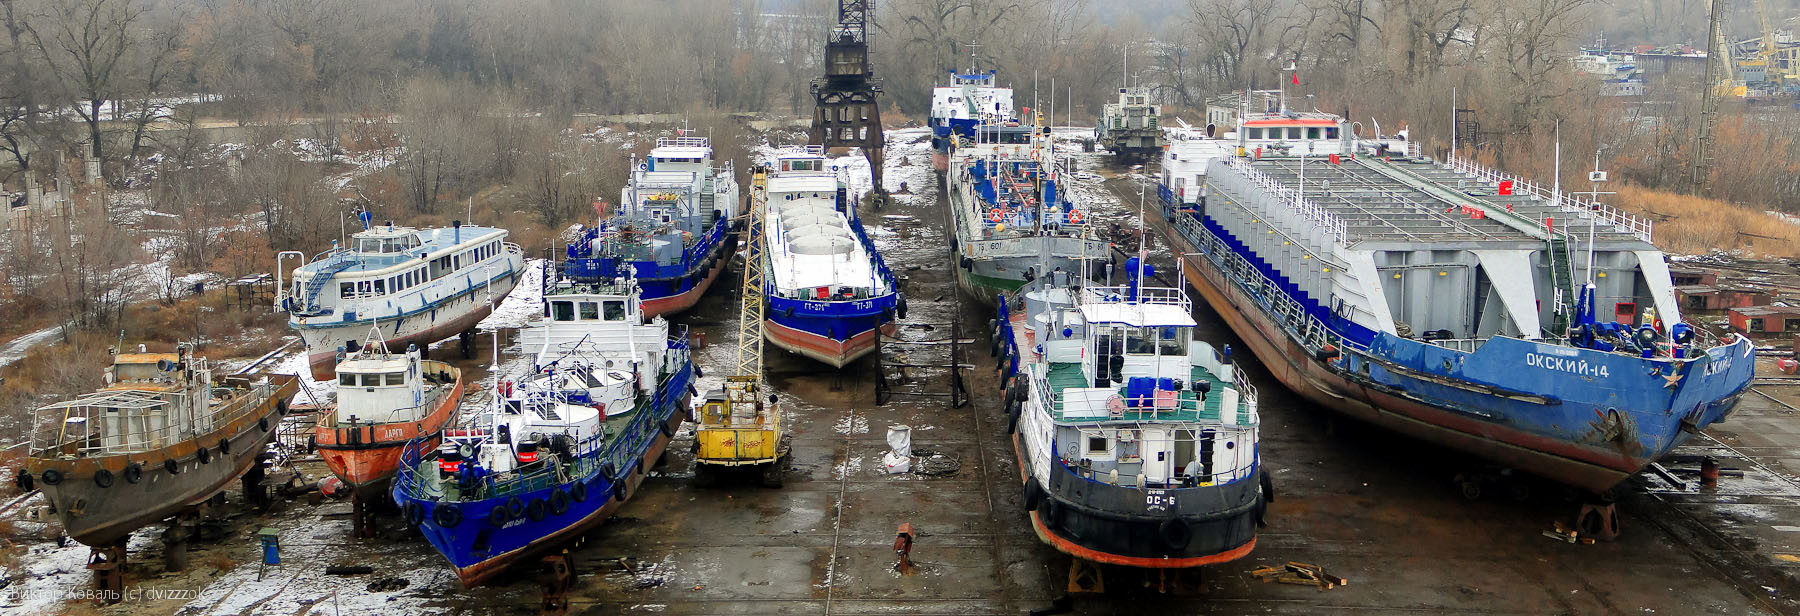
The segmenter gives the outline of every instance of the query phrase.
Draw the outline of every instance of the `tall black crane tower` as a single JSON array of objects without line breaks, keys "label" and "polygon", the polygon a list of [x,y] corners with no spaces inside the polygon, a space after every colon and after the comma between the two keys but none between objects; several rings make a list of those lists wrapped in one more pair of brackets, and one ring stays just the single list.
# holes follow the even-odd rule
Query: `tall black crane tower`
[{"label": "tall black crane tower", "polygon": [[884,141],[876,96],[881,90],[880,80],[874,78],[869,56],[867,25],[872,13],[872,0],[838,0],[838,24],[829,35],[824,58],[825,76],[812,81],[811,88],[816,102],[814,118],[809,136],[811,142],[828,147],[860,147],[870,164],[875,195],[878,204],[886,195],[882,182],[883,147]]}]

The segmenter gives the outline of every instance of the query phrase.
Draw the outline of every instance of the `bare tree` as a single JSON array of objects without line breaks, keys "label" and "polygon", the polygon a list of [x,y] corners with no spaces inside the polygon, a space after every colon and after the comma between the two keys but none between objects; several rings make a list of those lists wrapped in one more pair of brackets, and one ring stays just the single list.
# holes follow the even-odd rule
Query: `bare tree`
[{"label": "bare tree", "polygon": [[123,90],[129,56],[139,50],[140,25],[146,9],[136,0],[53,0],[42,3],[39,14],[26,21],[24,27],[36,52],[41,56],[63,100],[74,102],[73,110],[87,126],[87,139],[93,159],[104,161],[104,142],[101,123],[108,118],[106,104],[119,98]]}]

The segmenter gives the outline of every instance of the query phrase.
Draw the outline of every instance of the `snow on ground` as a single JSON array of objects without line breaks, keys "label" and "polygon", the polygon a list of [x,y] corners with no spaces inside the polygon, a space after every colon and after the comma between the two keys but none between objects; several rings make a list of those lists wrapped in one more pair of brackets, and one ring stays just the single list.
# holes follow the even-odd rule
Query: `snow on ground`
[{"label": "snow on ground", "polygon": [[486,332],[498,329],[520,328],[542,313],[543,276],[545,263],[545,259],[525,259],[524,264],[524,271],[513,289],[493,312],[476,326],[477,331]]},{"label": "snow on ground", "polygon": [[[313,380],[307,353],[303,344],[295,344],[287,354],[279,359],[270,372],[274,374],[297,375],[300,389],[291,404],[317,405],[322,406],[334,400],[338,385],[337,380],[317,381]],[[289,340],[297,337],[288,335]]]},{"label": "snow on ground", "polygon": [[[88,546],[71,541],[60,547],[48,541],[33,544],[24,555],[16,560],[16,568],[0,567],[0,613],[15,614],[50,614],[58,612],[65,605],[89,598],[88,592],[92,589],[92,577],[86,566],[90,553]],[[129,541],[127,551],[135,553],[154,548],[160,550],[151,533],[136,533]],[[20,519],[14,522],[18,537],[37,536],[46,532],[46,523]],[[21,505],[20,510],[32,509],[45,504],[40,494]]]},{"label": "snow on ground", "polygon": [[9,365],[22,359],[28,351],[37,346],[53,341],[59,337],[61,330],[60,326],[53,326],[48,328],[25,334],[11,341],[0,347],[0,368]]}]

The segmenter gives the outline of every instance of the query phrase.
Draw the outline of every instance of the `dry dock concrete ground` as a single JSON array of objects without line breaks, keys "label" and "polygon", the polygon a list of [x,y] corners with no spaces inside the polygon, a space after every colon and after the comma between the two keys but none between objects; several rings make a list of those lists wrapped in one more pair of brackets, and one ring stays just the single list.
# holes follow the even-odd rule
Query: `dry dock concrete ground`
[{"label": "dry dock concrete ground", "polygon": [[[940,398],[898,398],[877,406],[869,362],[839,372],[769,349],[769,380],[781,395],[793,437],[793,457],[782,489],[753,488],[754,480],[702,488],[692,483],[689,431],[680,433],[672,454],[614,520],[590,533],[571,551],[579,576],[570,594],[573,614],[1016,614],[1049,606],[1067,590],[1069,559],[1037,541],[1022,510],[1019,467],[1006,434],[993,360],[986,353],[988,310],[956,302],[940,209],[928,174],[929,154],[904,133],[889,153],[889,176],[908,177],[910,192],[884,211],[865,211],[865,221],[904,282],[911,310],[900,336],[910,340],[946,339],[955,320],[977,341],[964,357],[973,404],[959,410]],[[1106,570],[1107,594],[1075,596],[1074,613],[1368,614],[1800,614],[1794,572],[1800,563],[1800,423],[1784,385],[1766,387],[1774,396],[1752,395],[1729,421],[1679,451],[1671,472],[1681,485],[1647,473],[1624,486],[1619,509],[1625,534],[1611,543],[1568,544],[1540,534],[1573,518],[1577,506],[1561,488],[1530,480],[1495,483],[1479,501],[1466,501],[1450,480],[1456,473],[1485,470],[1465,456],[1333,417],[1281,389],[1246,352],[1240,362],[1262,394],[1262,453],[1278,492],[1255,551],[1244,560],[1207,568],[1196,594],[1159,594],[1138,571]],[[463,589],[424,542],[403,536],[353,541],[340,504],[312,507],[297,503],[278,515],[233,519],[227,538],[196,548],[196,567],[184,574],[162,574],[149,562],[133,573],[131,583],[199,588],[199,597],[98,609],[106,614],[532,614],[538,597],[533,571],[518,572],[495,587]],[[710,344],[696,354],[709,386],[720,381],[735,355],[736,278],[726,276],[696,310],[677,319],[705,333]],[[954,459],[955,471],[933,476],[883,474],[887,427],[910,425],[915,450],[934,450]],[[1247,573],[1258,565],[1311,562],[1351,582],[1333,590],[1258,582]],[[259,525],[284,529],[284,563],[256,583],[254,534]],[[902,522],[917,529],[913,574],[895,572],[894,536]],[[1722,460],[1728,474],[1714,490],[1694,486],[1693,461],[1706,454]],[[1095,217],[1128,224],[1136,213],[1097,184],[1076,188],[1110,204]],[[950,381],[943,369],[916,369],[902,389],[946,392]],[[1202,304],[1196,314],[1208,340],[1232,344],[1232,334]],[[323,576],[326,564],[370,563],[375,573],[350,579]],[[901,350],[909,363],[941,363],[942,346]],[[40,578],[79,588],[87,579],[78,566]],[[154,559],[160,544],[140,537],[133,558]],[[88,612],[86,604],[67,603],[62,612]]]}]

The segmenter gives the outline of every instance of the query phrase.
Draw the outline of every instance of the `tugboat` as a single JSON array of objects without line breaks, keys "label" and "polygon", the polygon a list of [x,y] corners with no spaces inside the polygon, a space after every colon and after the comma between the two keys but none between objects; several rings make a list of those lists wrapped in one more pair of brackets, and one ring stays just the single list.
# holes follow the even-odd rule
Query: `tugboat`
[{"label": "tugboat", "polygon": [[[422,348],[452,336],[463,335],[465,350],[471,348],[474,327],[511,291],[524,264],[520,246],[506,241],[507,230],[463,225],[459,220],[449,228],[416,229],[389,224],[370,227],[371,214],[360,213],[364,229],[350,237],[348,246],[335,246],[294,270],[291,288],[278,278],[277,308],[290,314],[289,322],[305,343],[314,380],[328,380],[336,363],[357,350],[372,327],[381,332],[379,338],[392,349],[414,344]],[[303,252],[283,251],[276,259],[304,258]]]},{"label": "tugboat", "polygon": [[975,127],[981,124],[998,121],[1003,122],[1014,118],[1011,88],[995,87],[996,71],[961,73],[952,70],[949,75],[949,85],[934,88],[933,99],[928,122],[932,132],[933,167],[940,173],[948,170],[950,155],[959,143],[972,143],[975,138]]},{"label": "tugboat", "polygon": [[1020,126],[1015,122],[981,124],[976,130],[976,141],[952,152],[946,183],[954,270],[959,289],[985,304],[993,306],[1001,293],[1014,291],[1049,269],[1078,272],[1082,262],[1107,256],[1108,243],[1091,237],[1089,211],[1072,201],[1065,180],[1071,173],[1067,164],[1058,164],[1046,127]]},{"label": "tugboat", "polygon": [[1230,346],[1219,349],[1197,338],[1189,298],[1179,289],[1142,286],[1151,268],[1135,257],[1127,262],[1128,287],[1085,285],[1076,272],[1052,270],[999,303],[999,334],[1006,356],[1008,424],[1024,477],[1025,507],[1040,540],[1082,561],[1149,569],[1183,569],[1241,559],[1251,551],[1272,490],[1259,458],[1256,393],[1232,366]]},{"label": "tugboat", "polygon": [[412,440],[421,440],[426,448],[435,448],[446,426],[451,425],[463,393],[460,370],[450,364],[422,359],[422,353],[415,345],[402,354],[389,353],[379,341],[372,341],[336,366],[338,386],[336,403],[319,418],[314,437],[327,467],[349,488],[359,504],[385,497],[399,465],[401,450]]},{"label": "tugboat", "polygon": [[1105,104],[1094,133],[1096,142],[1118,155],[1121,163],[1134,162],[1146,162],[1163,154],[1164,132],[1160,125],[1161,106],[1149,102],[1150,92],[1146,87],[1120,87],[1118,93],[1118,102]]},{"label": "tugboat", "polygon": [[577,281],[546,272],[545,317],[521,332],[522,349],[535,350],[532,369],[522,376],[501,378],[491,405],[476,415],[468,429],[454,431],[434,450],[424,438],[407,444],[392,495],[408,519],[446,559],[466,586],[480,585],[512,566],[581,536],[613,514],[633,494],[688,413],[694,374],[684,329],[644,314],[637,285],[627,277],[605,282]]},{"label": "tugboat", "polygon": [[38,487],[54,508],[69,538],[109,553],[106,561],[123,562],[125,540],[132,531],[172,516],[209,499],[253,466],[271,440],[298,383],[293,375],[272,375],[256,380],[231,375],[217,380],[207,359],[194,356],[192,346],[182,342],[173,353],[150,353],[140,344],[136,352],[115,352],[100,390],[35,411],[32,445],[26,466],[17,479],[22,488]]},{"label": "tugboat", "polygon": [[603,219],[567,247],[567,264],[561,274],[575,280],[597,282],[623,277],[635,278],[643,293],[643,308],[647,317],[677,313],[692,307],[712,284],[735,250],[739,192],[731,162],[715,167],[708,138],[682,137],[658,139],[647,160],[636,164],[622,193],[623,210]]},{"label": "tugboat", "polygon": [[[1338,115],[1284,110],[1280,113],[1246,114],[1232,154],[1209,159],[1199,191],[1163,186],[1167,234],[1184,276],[1283,384],[1323,408],[1484,458],[1492,464],[1587,489],[1594,497],[1577,518],[1580,532],[1604,538],[1616,531],[1612,488],[1732,411],[1753,377],[1753,345],[1748,339],[1706,340],[1703,331],[1684,323],[1664,255],[1651,242],[1652,224],[1599,202],[1574,201],[1565,194],[1455,156],[1441,163],[1415,154],[1413,144],[1361,140]],[[1474,469],[1457,478],[1465,497],[1478,498],[1491,470]]]},{"label": "tugboat", "polygon": [[859,215],[849,199],[846,182],[828,165],[821,146],[788,147],[776,155],[775,168],[767,179],[766,246],[767,339],[777,346],[840,369],[875,349],[877,334],[893,335],[895,316],[904,316],[905,302],[896,289],[895,278],[864,231]]}]

